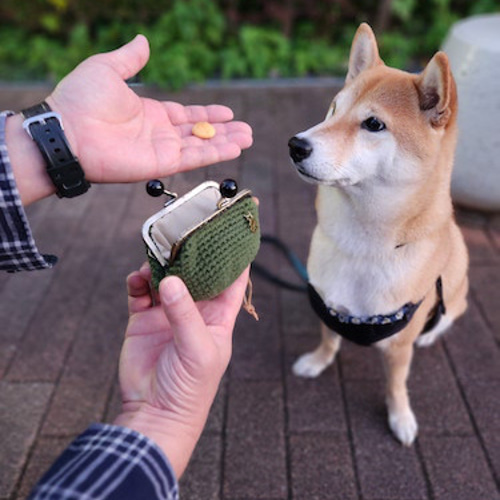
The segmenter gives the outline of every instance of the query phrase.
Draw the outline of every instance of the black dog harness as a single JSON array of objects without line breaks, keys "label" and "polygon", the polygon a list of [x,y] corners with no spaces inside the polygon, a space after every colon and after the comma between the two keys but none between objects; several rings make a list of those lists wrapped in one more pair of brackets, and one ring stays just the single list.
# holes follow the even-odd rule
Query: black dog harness
[{"label": "black dog harness", "polygon": [[[408,303],[394,313],[387,315],[375,315],[367,317],[357,317],[340,313],[327,306],[312,285],[308,283],[308,292],[311,305],[313,309],[326,326],[348,340],[363,346],[367,346],[394,335],[407,326],[416,311],[423,301],[423,299],[417,303]],[[442,315],[446,314],[446,309],[443,298],[442,280],[440,276],[436,282],[436,290],[438,302],[431,312],[430,316],[421,334],[428,333],[437,325]]]}]

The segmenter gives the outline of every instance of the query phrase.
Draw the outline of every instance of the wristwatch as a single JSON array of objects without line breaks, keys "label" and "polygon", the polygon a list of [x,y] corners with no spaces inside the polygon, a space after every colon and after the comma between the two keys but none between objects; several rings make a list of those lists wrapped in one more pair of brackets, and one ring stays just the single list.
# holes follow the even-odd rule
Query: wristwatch
[{"label": "wristwatch", "polygon": [[46,102],[42,103],[21,111],[24,118],[23,127],[38,146],[47,166],[47,172],[56,188],[57,195],[61,198],[71,198],[85,193],[90,188],[90,184],[85,178],[84,172],[77,158],[73,153],[65,135],[60,114],[54,112]]}]

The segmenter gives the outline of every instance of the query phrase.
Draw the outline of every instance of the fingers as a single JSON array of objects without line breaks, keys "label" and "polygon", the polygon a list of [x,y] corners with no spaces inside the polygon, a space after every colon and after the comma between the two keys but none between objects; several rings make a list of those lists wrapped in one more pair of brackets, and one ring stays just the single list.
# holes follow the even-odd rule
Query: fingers
[{"label": "fingers", "polygon": [[190,126],[186,125],[180,127],[182,138],[182,143],[181,156],[178,162],[174,167],[177,171],[188,170],[220,162],[234,159],[240,156],[242,150],[251,146],[253,141],[252,135],[252,131],[249,125],[243,122],[232,122],[225,124],[214,124],[217,132],[214,138],[208,140],[198,138],[192,135]]},{"label": "fingers", "polygon": [[176,102],[167,101],[163,103],[172,125],[193,124],[200,121],[208,121],[212,123],[223,122],[227,122],[232,120],[234,116],[233,112],[229,107],[221,105],[217,105],[199,106],[201,105],[184,106]]},{"label": "fingers", "polygon": [[146,310],[152,306],[152,297],[150,291],[149,281],[144,278],[139,271],[135,271],[127,277],[128,306],[129,314],[134,314]]},{"label": "fingers", "polygon": [[[233,113],[231,109],[222,105],[194,106],[184,106],[175,102],[164,102],[163,104],[171,124],[175,126],[181,138],[181,155],[178,161],[172,163],[172,159],[169,154],[171,143],[166,141],[162,148],[163,153],[162,163],[168,164],[170,168],[177,172],[185,171],[223,161],[235,159],[240,155],[242,150],[250,147],[253,141],[251,126],[241,121],[233,121]],[[208,121],[215,126],[216,134],[211,140],[201,139],[192,135],[192,125],[199,121]]]},{"label": "fingers", "polygon": [[137,35],[132,41],[113,51],[95,56],[99,57],[110,66],[125,80],[134,76],[145,66],[149,58],[149,44],[145,36],[141,35]]},{"label": "fingers", "polygon": [[182,280],[175,276],[171,276],[160,282],[160,296],[164,311],[172,328],[176,344],[180,352],[186,356],[196,359],[200,359],[206,351],[207,342],[213,342],[204,321],[186,287]]},{"label": "fingers", "polygon": [[132,314],[143,311],[153,306],[159,302],[157,292],[152,288],[151,283],[152,274],[148,262],[145,262],[138,271],[132,272],[127,278],[128,303],[129,305],[129,314]]},{"label": "fingers", "polygon": [[205,304],[210,307],[205,309],[205,320],[208,325],[213,325],[222,326],[228,330],[232,330],[241,307],[249,279],[250,266],[249,265],[236,281],[232,284],[218,296]]},{"label": "fingers", "polygon": [[240,156],[242,148],[235,143],[223,143],[225,144],[212,145],[208,145],[201,147],[188,147],[183,150],[181,160],[174,167],[175,171],[179,172],[184,171],[191,170],[196,168],[214,164],[219,162],[232,160]]}]

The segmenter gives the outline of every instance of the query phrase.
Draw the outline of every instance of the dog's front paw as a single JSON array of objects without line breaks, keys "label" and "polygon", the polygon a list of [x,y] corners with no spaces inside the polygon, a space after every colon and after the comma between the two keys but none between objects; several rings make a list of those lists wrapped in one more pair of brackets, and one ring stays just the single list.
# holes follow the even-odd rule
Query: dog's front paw
[{"label": "dog's front paw", "polygon": [[411,409],[400,412],[389,412],[389,425],[394,435],[403,445],[408,446],[412,445],[418,433],[418,426],[417,421]]},{"label": "dog's front paw", "polygon": [[293,365],[292,370],[295,375],[308,378],[314,378],[316,377],[333,362],[333,356],[331,359],[327,358],[321,353],[317,351],[314,351],[310,353],[302,355]]}]

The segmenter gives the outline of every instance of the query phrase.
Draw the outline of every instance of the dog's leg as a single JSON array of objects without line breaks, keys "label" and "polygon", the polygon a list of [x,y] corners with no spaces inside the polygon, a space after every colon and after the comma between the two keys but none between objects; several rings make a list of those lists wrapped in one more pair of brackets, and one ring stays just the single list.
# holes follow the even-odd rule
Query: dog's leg
[{"label": "dog's leg", "polygon": [[462,315],[467,308],[468,279],[466,274],[461,284],[454,296],[447,299],[446,303],[447,313],[443,316],[434,329],[418,337],[415,344],[419,347],[427,347],[431,345],[445,333],[446,333],[453,324],[454,320]]},{"label": "dog's leg", "polygon": [[335,357],[340,347],[341,337],[337,334],[329,329],[322,323],[321,326],[321,332],[322,340],[319,346],[312,352],[302,355],[294,364],[292,369],[295,375],[312,378],[316,377],[325,369],[334,362]]},{"label": "dog's leg", "polygon": [[453,319],[449,316],[451,315],[447,315],[442,317],[438,323],[433,329],[418,337],[415,342],[418,347],[428,347],[434,344],[438,338],[439,338],[447,332],[453,324]]},{"label": "dog's leg", "polygon": [[418,426],[416,419],[410,405],[407,388],[407,383],[413,352],[413,346],[411,343],[400,345],[394,343],[390,343],[382,348],[385,369],[387,380],[387,388],[386,399],[388,410],[389,425],[392,431],[399,441],[407,446],[411,445],[417,436]]}]

